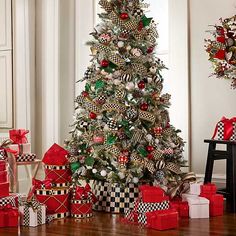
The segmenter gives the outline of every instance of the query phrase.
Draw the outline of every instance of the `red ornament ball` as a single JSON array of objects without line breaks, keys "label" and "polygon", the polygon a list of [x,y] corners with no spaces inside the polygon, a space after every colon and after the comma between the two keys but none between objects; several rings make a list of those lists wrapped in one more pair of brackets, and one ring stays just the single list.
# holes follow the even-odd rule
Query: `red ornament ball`
[{"label": "red ornament ball", "polygon": [[83,91],[82,94],[83,97],[88,97],[89,95],[89,93],[85,91]]},{"label": "red ornament ball", "polygon": [[140,81],[138,84],[138,88],[140,89],[144,89],[145,87],[145,81]]},{"label": "red ornament ball", "polygon": [[129,19],[129,17],[128,13],[124,12],[120,14],[120,19],[125,20]]},{"label": "red ornament ball", "polygon": [[149,152],[153,152],[154,151],[154,147],[150,145],[146,147],[146,150]]},{"label": "red ornament ball", "polygon": [[147,157],[149,160],[153,160],[154,157],[152,153],[149,153],[147,156]]},{"label": "red ornament ball", "polygon": [[148,103],[143,103],[140,105],[140,109],[144,111],[147,111],[149,107]]},{"label": "red ornament ball", "polygon": [[123,164],[127,164],[129,159],[128,158],[127,156],[122,155],[120,156],[118,162],[119,160],[119,163]]},{"label": "red ornament ball", "polygon": [[102,67],[108,67],[109,65],[109,61],[108,61],[104,59],[104,60],[101,61],[100,64]]},{"label": "red ornament ball", "polygon": [[98,116],[94,113],[92,112],[91,111],[89,115],[90,119],[96,119],[97,117]]},{"label": "red ornament ball", "polygon": [[154,47],[151,47],[147,49],[147,53],[149,54],[153,52],[154,51]]}]

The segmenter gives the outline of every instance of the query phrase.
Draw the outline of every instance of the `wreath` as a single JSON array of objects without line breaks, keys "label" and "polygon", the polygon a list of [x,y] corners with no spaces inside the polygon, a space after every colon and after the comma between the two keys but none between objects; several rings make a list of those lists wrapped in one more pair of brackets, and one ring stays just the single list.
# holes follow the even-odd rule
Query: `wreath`
[{"label": "wreath", "polygon": [[213,37],[213,39],[205,39],[205,49],[209,56],[209,61],[212,63],[214,71],[210,76],[214,75],[218,78],[223,78],[232,80],[232,88],[236,88],[236,15],[232,17],[224,19],[220,19],[220,25],[213,25],[214,29],[208,31]]}]

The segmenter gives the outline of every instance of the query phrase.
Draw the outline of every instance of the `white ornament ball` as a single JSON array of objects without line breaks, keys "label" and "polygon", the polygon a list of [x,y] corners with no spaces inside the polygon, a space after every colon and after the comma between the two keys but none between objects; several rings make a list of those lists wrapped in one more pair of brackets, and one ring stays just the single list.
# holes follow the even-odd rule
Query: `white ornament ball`
[{"label": "white ornament ball", "polygon": [[149,71],[153,74],[155,74],[157,71],[157,67],[155,66],[151,66],[153,67],[150,67]]},{"label": "white ornament ball", "polygon": [[129,45],[126,47],[127,52],[128,51],[130,51],[132,47]]},{"label": "white ornament ball", "polygon": [[126,86],[126,89],[129,90],[133,90],[135,88],[135,84],[132,82],[128,82]]},{"label": "white ornament ball", "polygon": [[113,83],[116,85],[120,85],[121,83],[121,81],[117,79],[113,80]]},{"label": "white ornament ball", "polygon": [[132,56],[139,57],[142,55],[142,51],[140,49],[136,48],[134,48],[135,49],[132,49],[131,53],[134,55]]},{"label": "white ornament ball", "polygon": [[150,134],[149,133],[146,137],[147,140],[150,141],[152,140],[152,135]]},{"label": "white ornament ball", "polygon": [[125,174],[121,172],[119,172],[118,175],[120,179],[124,179],[125,178]]},{"label": "white ornament ball", "polygon": [[125,44],[123,41],[119,41],[117,45],[119,48],[123,48]]},{"label": "white ornament ball", "polygon": [[139,182],[139,178],[135,177],[133,177],[133,183],[138,183]]},{"label": "white ornament ball", "polygon": [[97,173],[97,169],[92,169],[92,173],[95,174]]},{"label": "white ornament ball", "polygon": [[105,177],[107,174],[106,170],[102,170],[100,173],[101,176]]},{"label": "white ornament ball", "polygon": [[159,139],[155,139],[155,143],[158,144],[159,144]]}]

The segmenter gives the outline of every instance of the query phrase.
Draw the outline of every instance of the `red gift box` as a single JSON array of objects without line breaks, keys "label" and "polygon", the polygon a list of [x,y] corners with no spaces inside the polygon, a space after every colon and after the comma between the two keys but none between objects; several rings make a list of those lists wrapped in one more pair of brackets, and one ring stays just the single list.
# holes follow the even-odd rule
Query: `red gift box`
[{"label": "red gift box", "polygon": [[163,190],[159,187],[151,186],[147,185],[143,185],[139,187],[139,190],[141,194],[142,200],[144,202],[151,203],[163,201],[163,197],[165,197],[165,194]]},{"label": "red gift box", "polygon": [[17,208],[13,208],[11,205],[6,205],[8,206],[2,207],[0,209],[0,227],[17,227],[19,222],[19,213]]},{"label": "red gift box", "polygon": [[8,175],[7,171],[0,171],[0,183],[6,183],[8,180]]},{"label": "red gift box", "polygon": [[22,129],[12,129],[14,130],[9,130],[9,134],[10,138],[13,142],[15,144],[23,144],[28,142],[27,137],[26,139],[26,134],[30,133],[29,132],[28,130]]},{"label": "red gift box", "polygon": [[35,196],[37,200],[41,203],[46,205],[47,207],[47,214],[56,214],[69,213],[70,209],[69,189],[67,188],[53,188],[51,189],[45,189],[47,190],[41,189],[37,189],[35,192]]},{"label": "red gift box", "polygon": [[92,200],[93,203],[96,203],[97,201],[97,199],[95,195],[91,192],[91,188],[89,184],[86,184],[85,187],[77,186],[72,190],[73,194],[73,199],[78,200],[84,200],[88,199]]},{"label": "red gift box", "polygon": [[216,194],[217,189],[215,184],[207,183],[209,184],[205,184],[200,186],[201,188],[201,194],[213,194],[211,195]]},{"label": "red gift box", "polygon": [[45,174],[45,178],[48,179],[53,179],[51,180],[55,183],[66,183],[71,181],[71,175],[72,175],[71,171],[69,167],[69,165],[58,166],[52,165],[44,165]]},{"label": "red gift box", "polygon": [[223,195],[219,194],[212,194],[214,195],[208,194],[202,194],[199,196],[207,198],[210,202],[209,209],[211,218],[212,217],[217,216],[221,216],[223,215],[224,207],[224,199]]},{"label": "red gift box", "polygon": [[0,198],[3,198],[9,196],[9,183],[7,182],[3,183],[0,183],[0,191],[1,189],[0,194]]},{"label": "red gift box", "polygon": [[132,210],[127,210],[125,213],[125,219],[126,219],[131,222],[136,223],[138,223],[138,217],[139,213],[134,211],[135,210],[130,211]]},{"label": "red gift box", "polygon": [[152,212],[150,212],[146,213],[147,219],[147,227],[154,229],[161,230],[165,230],[175,228],[179,227],[178,226],[178,213],[176,210],[172,209],[167,209],[169,210],[163,210]]},{"label": "red gift box", "polygon": [[76,218],[87,218],[92,216],[92,206],[93,204],[91,199],[87,199],[85,200],[71,200],[71,217]]},{"label": "red gift box", "polygon": [[0,160],[0,171],[5,171],[6,169],[6,163],[3,159],[1,162]]},{"label": "red gift box", "polygon": [[171,201],[170,203],[170,207],[176,210],[177,212],[178,210],[179,216],[179,217],[188,218],[189,216],[189,207],[188,202],[184,201],[183,202],[181,201]]}]

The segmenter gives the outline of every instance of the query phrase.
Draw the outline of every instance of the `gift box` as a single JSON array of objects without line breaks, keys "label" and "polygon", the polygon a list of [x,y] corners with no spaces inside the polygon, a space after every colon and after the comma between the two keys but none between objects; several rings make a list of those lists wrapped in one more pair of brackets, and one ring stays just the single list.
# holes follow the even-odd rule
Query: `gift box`
[{"label": "gift box", "polygon": [[165,197],[165,192],[159,187],[151,186],[147,185],[143,185],[139,187],[140,194],[140,198],[141,196],[143,202],[151,203],[152,202],[159,202],[163,200],[163,197]]},{"label": "gift box", "polygon": [[47,214],[54,214],[59,215],[62,217],[63,217],[68,214],[69,214],[70,210],[70,203],[69,188],[52,188],[50,189],[36,189],[35,194],[36,199],[41,203],[46,205],[47,207]]},{"label": "gift box", "polygon": [[216,194],[217,189],[215,184],[208,183],[208,184],[201,185],[201,194],[212,194],[210,195]]},{"label": "gift box", "polygon": [[3,183],[0,183],[0,191],[1,189],[0,194],[0,198],[3,198],[9,196],[9,183],[7,182]]},{"label": "gift box", "polygon": [[200,195],[201,191],[201,185],[203,185],[203,183],[190,183],[190,187],[189,194],[198,195]]},{"label": "gift box", "polygon": [[0,207],[3,207],[7,205],[11,205],[13,207],[18,207],[19,203],[21,199],[19,195],[22,195],[20,194],[12,194],[6,197],[0,198]]},{"label": "gift box", "polygon": [[30,153],[28,154],[22,154],[16,155],[16,161],[19,162],[33,162],[36,158],[36,154]]},{"label": "gift box", "polygon": [[30,154],[31,152],[31,144],[29,143],[25,143],[21,144],[13,144],[9,145],[9,148],[12,150],[16,151],[18,155],[26,154]]},{"label": "gift box", "polygon": [[31,202],[25,202],[24,205],[19,207],[19,211],[21,214],[21,215],[20,219],[21,225],[26,226],[35,227],[46,223],[46,205],[40,203],[34,200]]},{"label": "gift box", "polygon": [[19,219],[19,214],[18,209],[11,206],[12,205],[8,205],[4,207],[1,207],[0,210],[0,227],[17,227],[19,222],[18,217]]},{"label": "gift box", "polygon": [[72,192],[72,198],[76,200],[84,200],[88,199],[92,201],[94,203],[98,202],[97,201],[97,200],[96,196],[92,193],[91,188],[89,184],[86,184],[85,187],[79,186],[77,186],[73,187]]},{"label": "gift box", "polygon": [[212,194],[214,195],[208,194],[202,194],[199,196],[207,198],[210,202],[210,206],[209,204],[210,210],[210,216],[214,217],[215,216],[221,216],[223,215],[224,207],[224,199],[223,195],[219,194]]},{"label": "gift box", "polygon": [[6,170],[4,171],[0,171],[0,183],[4,183],[8,182],[8,174]]},{"label": "gift box", "polygon": [[179,213],[179,217],[186,218],[190,217],[189,216],[189,206],[187,201],[171,201],[170,204],[170,208],[174,209]]},{"label": "gift box", "polygon": [[93,209],[99,211],[103,211],[113,213],[124,213],[128,210],[133,208],[134,206],[134,202],[138,199],[139,193],[138,184],[128,183],[125,187],[117,183],[111,184],[107,182],[98,181],[94,181],[91,187],[92,187],[92,191],[96,197],[98,201],[93,205]]},{"label": "gift box", "polygon": [[176,210],[172,209],[167,209],[169,210],[163,210],[159,211],[149,212],[146,213],[147,221],[147,227],[154,229],[161,230],[166,230],[176,228],[178,227],[178,213]]},{"label": "gift box", "polygon": [[133,210],[127,210],[125,213],[125,219],[126,219],[131,222],[137,223],[138,221],[138,214],[139,216],[138,212],[136,212]]},{"label": "gift box", "polygon": [[143,213],[155,211],[160,210],[170,209],[168,208],[170,207],[169,200],[165,200],[163,201],[154,203],[150,203],[142,202],[143,201],[138,202],[137,211],[139,213]]},{"label": "gift box", "polygon": [[6,161],[2,160],[0,160],[0,171],[5,171],[6,169]]},{"label": "gift box", "polygon": [[223,117],[217,124],[215,128],[215,130],[212,138],[213,140],[216,136],[217,134],[217,139],[220,140],[228,140],[235,141],[236,139],[236,117],[229,119],[225,117]]},{"label": "gift box", "polygon": [[209,200],[205,198],[201,197],[188,197],[187,199],[189,206],[189,217],[192,218],[209,218]]},{"label": "gift box", "polygon": [[28,143],[28,141],[26,135],[27,133],[28,135],[29,131],[24,129],[12,129],[14,130],[9,130],[9,136],[11,140],[12,140],[14,144],[21,144]]},{"label": "gift box", "polygon": [[93,204],[91,199],[82,200],[78,200],[72,199],[71,202],[71,217],[76,218],[87,218],[92,217],[92,206]]}]

